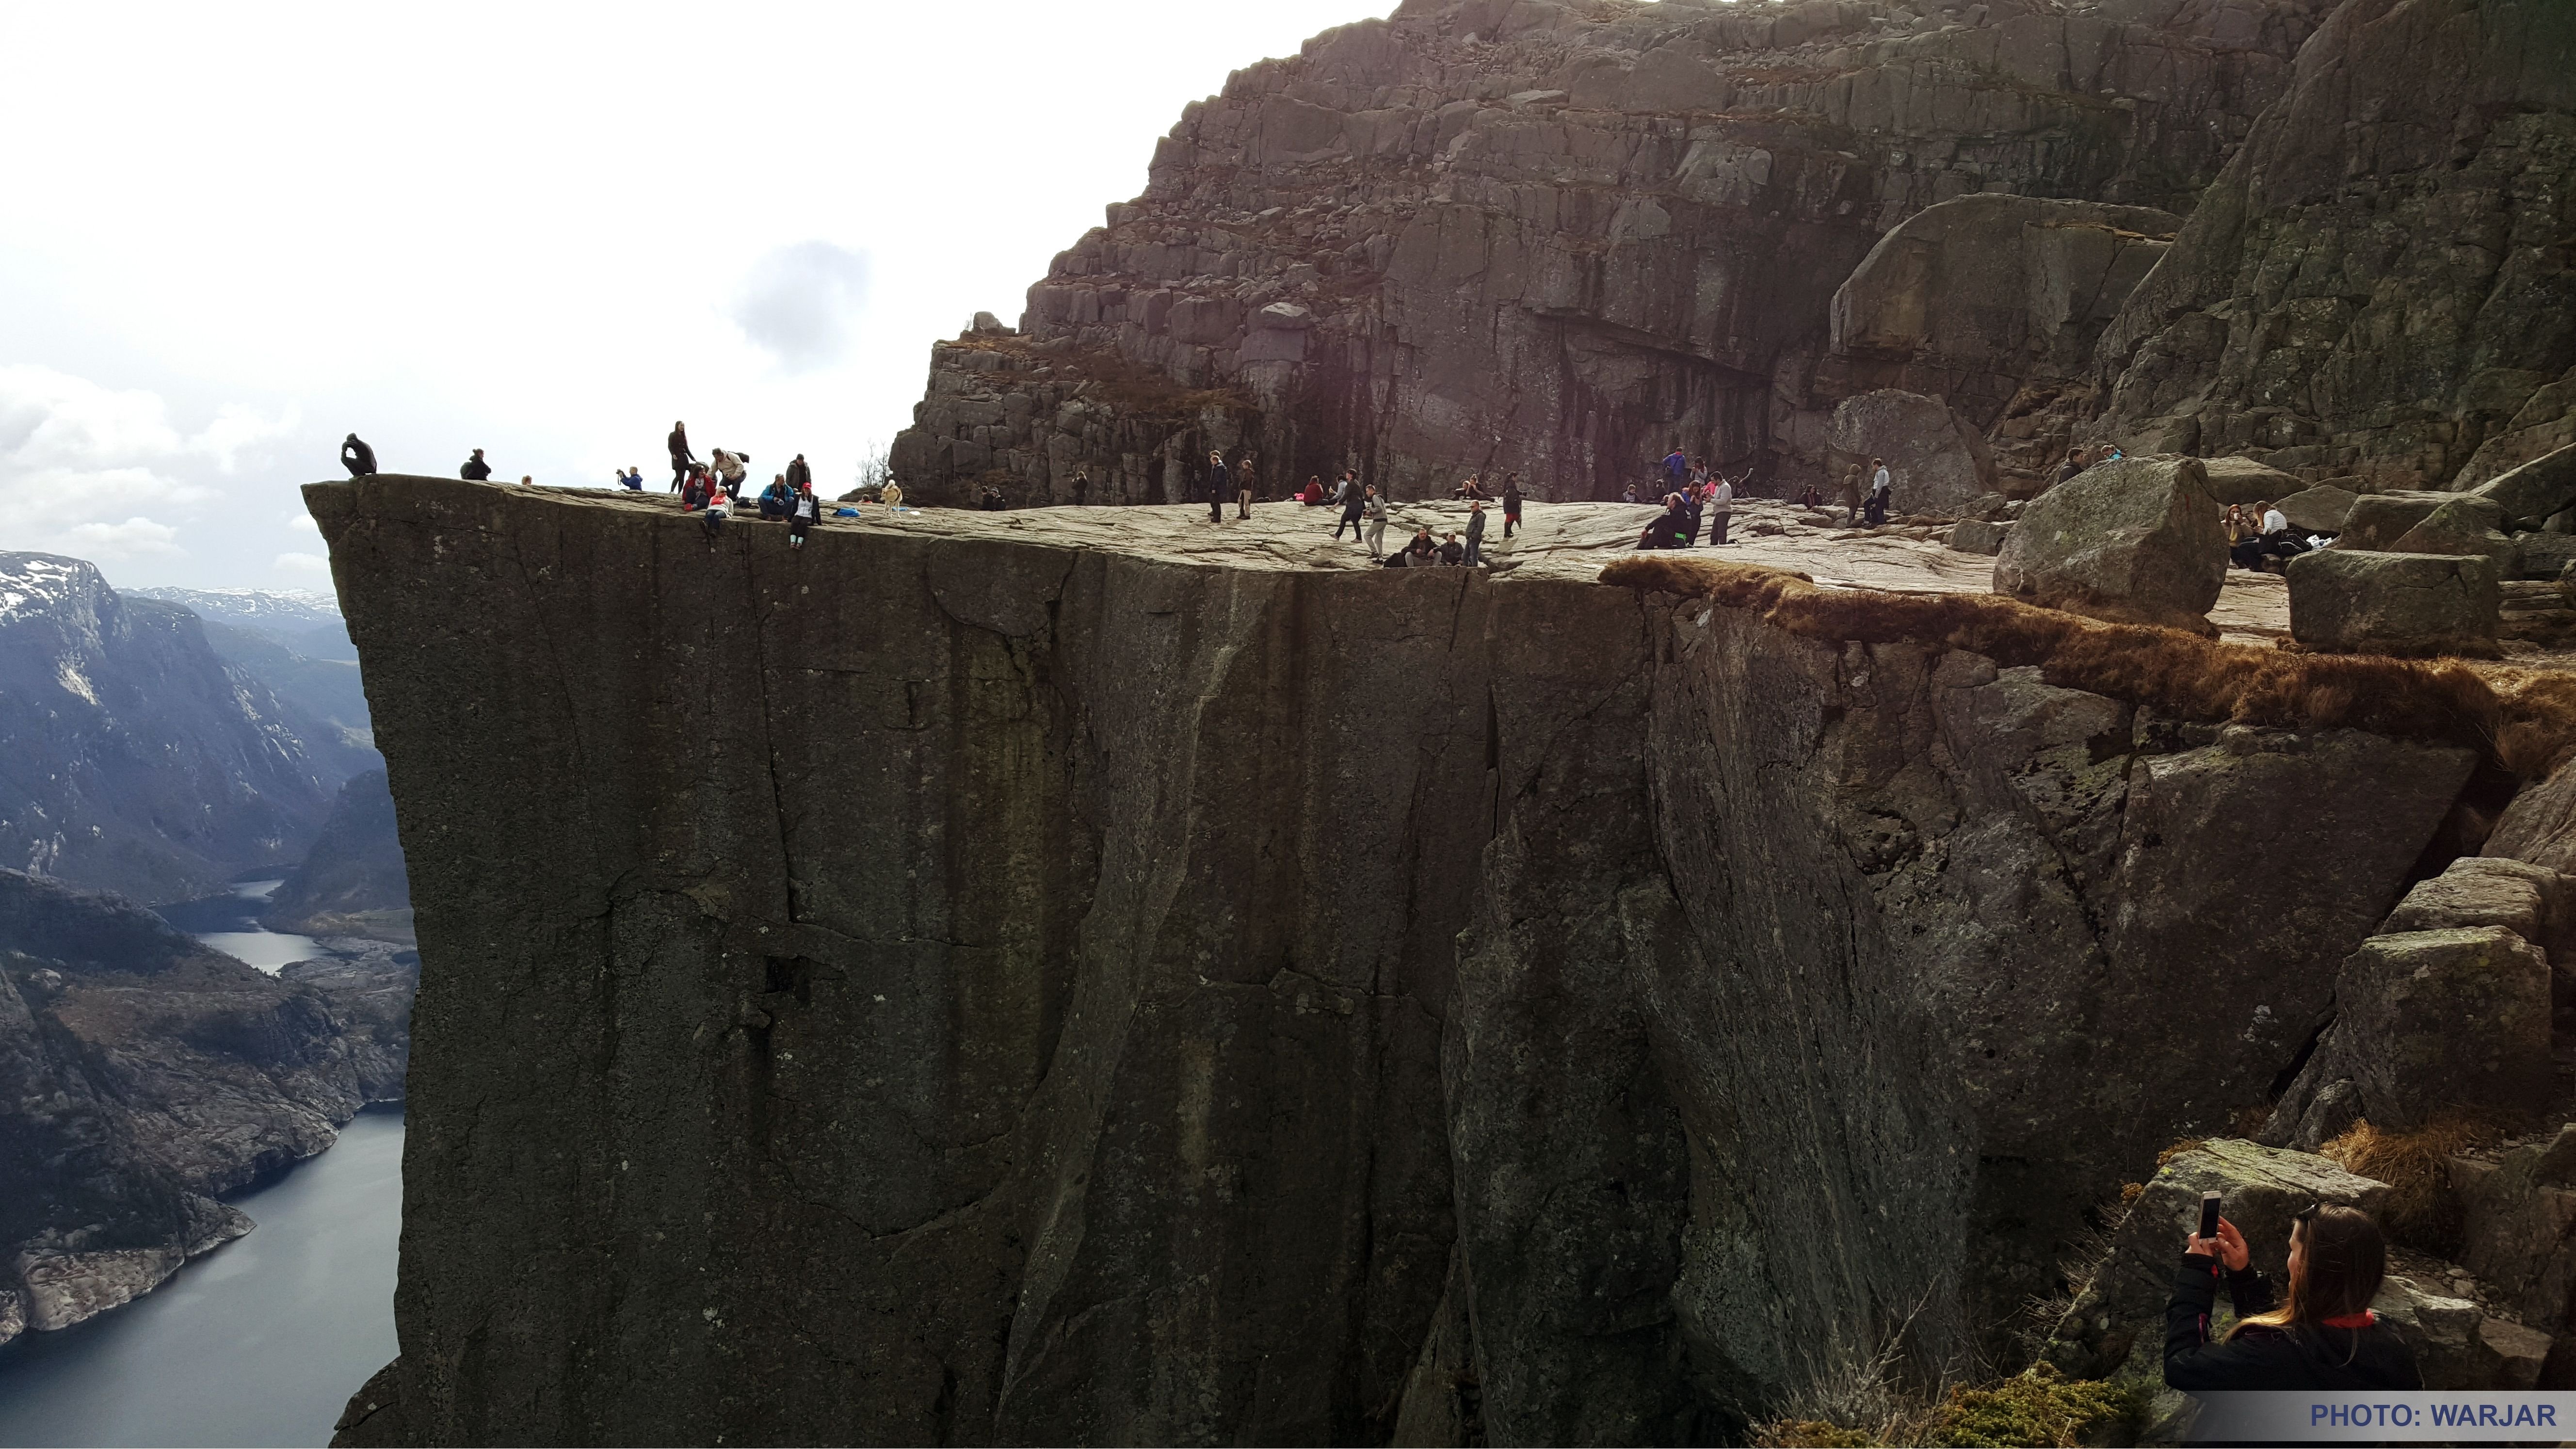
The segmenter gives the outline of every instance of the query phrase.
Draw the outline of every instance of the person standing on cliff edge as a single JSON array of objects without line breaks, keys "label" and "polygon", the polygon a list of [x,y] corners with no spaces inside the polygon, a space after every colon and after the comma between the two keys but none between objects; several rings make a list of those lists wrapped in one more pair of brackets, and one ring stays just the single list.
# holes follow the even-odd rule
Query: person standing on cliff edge
[{"label": "person standing on cliff edge", "polygon": [[784,475],[784,480],[790,490],[796,492],[811,492],[812,476],[810,468],[803,454],[797,453],[787,466]]},{"label": "person standing on cliff edge", "polygon": [[696,461],[689,447],[684,423],[675,421],[674,426],[666,441],[673,469],[673,480],[669,491],[678,492],[686,479],[691,465]]},{"label": "person standing on cliff edge", "polygon": [[1503,537],[1508,541],[1521,521],[1522,499],[1516,473],[1507,474],[1502,494],[1504,524]]},{"label": "person standing on cliff edge", "polygon": [[1211,450],[1203,485],[1211,524],[1221,523],[1223,519],[1222,508],[1227,495],[1231,491],[1229,471],[1220,450]]},{"label": "person standing on cliff edge", "polygon": [[378,471],[376,458],[371,447],[352,431],[343,442],[340,455],[341,461],[348,470],[352,478],[371,476]]}]

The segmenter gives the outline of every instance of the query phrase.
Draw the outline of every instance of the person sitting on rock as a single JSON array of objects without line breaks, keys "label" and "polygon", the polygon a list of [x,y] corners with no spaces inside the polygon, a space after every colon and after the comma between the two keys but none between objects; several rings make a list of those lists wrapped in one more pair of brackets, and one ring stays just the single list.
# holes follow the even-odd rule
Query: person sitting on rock
[{"label": "person sitting on rock", "polygon": [[[2368,1307],[2384,1282],[2386,1248],[2380,1229],[2364,1211],[2340,1205],[2318,1205],[2297,1214],[2291,1228],[2286,1295],[2276,1300],[2271,1284],[2251,1266],[2247,1242],[2233,1223],[2221,1217],[2215,1241],[2190,1235],[2167,1310],[2163,1373],[2167,1387],[2190,1394],[2244,1390],[2314,1393],[2373,1390],[2420,1391],[2423,1377],[2408,1346]],[[2239,1321],[2226,1337],[2213,1341],[2209,1332],[2222,1275]]]},{"label": "person sitting on rock", "polygon": [[980,496],[980,505],[983,511],[1005,511],[1007,505],[1002,491],[998,485],[988,484],[983,487]]},{"label": "person sitting on rock", "polygon": [[629,465],[627,469],[617,475],[618,485],[627,491],[636,492],[642,491],[643,479],[639,465]]},{"label": "person sitting on rock", "polygon": [[790,548],[801,548],[807,533],[820,512],[819,502],[809,485],[798,488],[791,502],[788,519]]},{"label": "person sitting on rock", "polygon": [[2254,535],[2233,545],[2230,550],[2230,561],[2237,567],[2255,571],[2269,571],[2272,559],[2282,560],[2285,568],[2287,559],[2308,551],[2308,544],[2290,527],[2283,513],[2268,501],[2257,502],[2254,512],[2259,518]]},{"label": "person sitting on rock", "polygon": [[340,455],[342,463],[348,470],[352,478],[371,476],[378,471],[376,459],[371,447],[352,431],[345,438]]},{"label": "person sitting on rock", "polygon": [[757,498],[760,517],[765,521],[776,521],[787,517],[789,503],[792,496],[783,474],[778,474]]},{"label": "person sitting on rock", "polygon": [[491,477],[492,469],[485,460],[483,448],[475,448],[466,462],[460,469],[460,477],[468,481],[486,481]]},{"label": "person sitting on rock", "polygon": [[680,493],[681,510],[683,514],[705,508],[713,491],[711,478],[702,466],[693,465],[686,470]]},{"label": "person sitting on rock", "polygon": [[2088,465],[2083,450],[2079,448],[2070,448],[2054,482],[2063,484],[2082,473]]},{"label": "person sitting on rock", "polygon": [[1452,531],[1438,549],[1438,558],[1441,565],[1448,566],[1460,566],[1465,562],[1466,550],[1458,532]]},{"label": "person sitting on rock", "polygon": [[1417,528],[1416,534],[1408,544],[1390,557],[1390,565],[1402,567],[1429,567],[1436,559],[1437,547],[1430,528],[1426,525]]},{"label": "person sitting on rock", "polygon": [[1317,475],[1310,475],[1306,485],[1297,493],[1297,501],[1304,506],[1321,506],[1325,498],[1324,490]]},{"label": "person sitting on rock", "polygon": [[1480,500],[1489,496],[1482,490],[1480,475],[1471,475],[1454,491],[1453,497],[1464,500]]}]

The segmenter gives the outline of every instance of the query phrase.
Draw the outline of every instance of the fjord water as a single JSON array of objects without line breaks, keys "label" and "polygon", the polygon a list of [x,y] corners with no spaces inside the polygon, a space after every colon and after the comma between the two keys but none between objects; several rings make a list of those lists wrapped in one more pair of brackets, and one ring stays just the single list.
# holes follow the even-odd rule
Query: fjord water
[{"label": "fjord water", "polygon": [[369,1111],[350,1121],[336,1145],[271,1185],[233,1200],[259,1224],[254,1232],[201,1258],[134,1303],[57,1333],[27,1333],[0,1351],[0,1446],[325,1445],[348,1397],[397,1353],[392,1313],[401,1195],[402,1115],[397,1111]]},{"label": "fjord water", "polygon": [[[366,1111],[346,1125],[333,1148],[294,1167],[281,1179],[231,1199],[259,1225],[254,1232],[188,1265],[157,1289],[128,1305],[57,1333],[27,1333],[0,1349],[0,1446],[323,1446],[348,1398],[398,1352],[392,1310],[400,1219],[403,1115],[394,1109]],[[327,953],[306,938],[263,931],[249,918],[276,881],[238,885],[233,902],[200,903],[205,920],[174,907],[174,924],[264,970]]]}]

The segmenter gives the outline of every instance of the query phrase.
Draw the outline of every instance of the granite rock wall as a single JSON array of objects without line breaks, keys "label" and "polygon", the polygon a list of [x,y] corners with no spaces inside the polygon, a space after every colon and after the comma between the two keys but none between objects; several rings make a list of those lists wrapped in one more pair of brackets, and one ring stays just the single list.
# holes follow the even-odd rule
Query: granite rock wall
[{"label": "granite rock wall", "polygon": [[[2074,8],[2033,0],[1944,5],[1838,0],[1731,5],[1452,0],[1326,31],[1293,56],[1250,65],[1185,114],[1156,150],[1145,191],[1063,252],[1033,287],[1016,334],[972,333],[934,348],[928,392],[893,450],[893,470],[918,501],[961,502],[992,481],[1017,503],[1178,500],[1210,446],[1253,453],[1272,493],[1348,466],[1410,498],[1468,472],[1518,472],[1535,498],[1612,498],[1672,446],[1786,481],[1821,467],[1824,418],[1849,387],[1824,360],[1834,291],[1890,230],[1936,204],[1985,192],[2185,212],[2287,82],[2289,62],[2333,0],[2123,0]],[[1972,412],[1993,413],[2016,392],[1985,377]],[[2070,314],[2080,330],[2100,326],[2088,298]]]},{"label": "granite rock wall", "polygon": [[1164,550],[1140,509],[1136,537],[1054,538],[1043,515],[968,515],[938,535],[836,523],[791,553],[776,529],[736,528],[712,543],[655,501],[382,478],[314,487],[399,804],[425,966],[410,1094],[400,1362],[368,1390],[367,1442],[1385,1440],[1399,1432],[1517,1443],[1721,1438],[1848,1356],[1893,1351],[1935,1372],[1998,1350],[2009,1311],[2042,1292],[2141,1156],[2264,1107],[2327,1009],[2337,965],[2396,902],[2471,772],[2466,751],[2360,733],[2241,729],[2174,719],[1934,643],[1806,639],[1740,609],[1566,579],[1311,568]]}]

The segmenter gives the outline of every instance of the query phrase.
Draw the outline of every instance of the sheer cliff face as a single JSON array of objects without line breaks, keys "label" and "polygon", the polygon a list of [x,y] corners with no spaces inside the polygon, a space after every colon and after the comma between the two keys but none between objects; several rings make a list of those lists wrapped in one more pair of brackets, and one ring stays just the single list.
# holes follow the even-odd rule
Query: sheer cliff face
[{"label": "sheer cliff face", "polygon": [[2168,720],[1934,646],[1800,640],[1739,611],[1563,580],[1194,563],[1051,534],[1046,518],[971,515],[930,536],[831,523],[795,554],[777,530],[740,527],[712,545],[661,502],[386,478],[309,489],[363,656],[405,840],[425,964],[410,1092],[400,1361],[368,1433],[413,1441],[1360,1441],[1478,1421],[1495,1443],[1717,1435],[1844,1353],[1960,1354],[2048,1277],[2092,1206],[2161,1144],[2261,1103],[2324,1009],[2335,964],[2385,911],[2469,772],[2464,753],[2374,737],[2229,731]]},{"label": "sheer cliff face", "polygon": [[2103,338],[2099,361],[2111,405],[2104,424],[2139,452],[2167,446],[2214,456],[2240,450],[2311,477],[2359,475],[2358,487],[2467,487],[2576,440],[2576,278],[2567,259],[2576,196],[2576,10],[2556,0],[2349,0],[2299,56],[2292,88],[2263,121]]},{"label": "sheer cliff face", "polygon": [[894,451],[894,472],[925,501],[959,500],[984,480],[1007,482],[1019,501],[1158,501],[1179,497],[1210,445],[1254,451],[1271,486],[1352,465],[1406,494],[1465,470],[1518,471],[1541,498],[1611,497],[1675,441],[1712,457],[1812,470],[1838,379],[1813,377],[1835,288],[1886,230],[1935,202],[1986,190],[2186,210],[2269,101],[2329,0],[2123,0],[2074,12],[2034,0],[1936,8],[1846,0],[1736,6],[1466,2],[1416,5],[1315,37],[1297,57],[1251,65],[1184,117],[1157,149],[1146,191],[1065,252],[1029,294],[1022,336],[974,335],[935,348],[929,392]]}]

